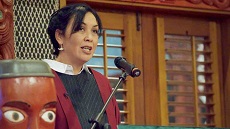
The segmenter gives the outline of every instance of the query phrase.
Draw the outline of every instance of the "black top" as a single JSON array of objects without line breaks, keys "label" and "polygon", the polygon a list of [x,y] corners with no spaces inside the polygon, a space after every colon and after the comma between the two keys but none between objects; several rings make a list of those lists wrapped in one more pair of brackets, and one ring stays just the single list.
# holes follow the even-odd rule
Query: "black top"
[{"label": "black top", "polygon": [[[83,70],[80,74],[76,75],[69,75],[57,72],[58,75],[62,81],[74,107],[76,113],[83,129],[90,129],[92,125],[88,120],[91,119],[95,119],[103,107],[104,105],[98,86],[95,79],[93,75]],[[109,122],[108,121],[106,113],[105,112],[100,122],[100,123],[104,124]]]}]

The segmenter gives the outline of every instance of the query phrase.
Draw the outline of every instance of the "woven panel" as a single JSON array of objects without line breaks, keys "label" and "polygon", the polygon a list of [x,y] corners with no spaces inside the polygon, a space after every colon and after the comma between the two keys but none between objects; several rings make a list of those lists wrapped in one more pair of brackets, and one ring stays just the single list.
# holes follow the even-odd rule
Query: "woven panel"
[{"label": "woven panel", "polygon": [[58,9],[59,5],[59,0],[14,0],[14,7],[13,5],[14,13],[14,31],[15,51],[15,55],[17,59],[54,59],[53,52],[53,48],[48,36],[46,32],[48,25],[50,15],[56,10]]}]

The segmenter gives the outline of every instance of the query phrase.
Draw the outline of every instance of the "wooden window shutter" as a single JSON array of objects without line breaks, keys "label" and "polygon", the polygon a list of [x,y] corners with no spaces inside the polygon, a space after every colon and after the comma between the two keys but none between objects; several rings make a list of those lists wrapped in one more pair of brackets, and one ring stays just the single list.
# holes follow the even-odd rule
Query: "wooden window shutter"
[{"label": "wooden window shutter", "polygon": [[[169,31],[163,27],[169,27],[169,25],[164,25],[168,22],[165,23],[164,18],[157,18],[158,38],[158,47],[159,51],[158,53],[160,66],[160,81],[159,81],[162,112],[166,112],[161,114],[161,121],[162,125],[179,126],[190,126],[217,127],[221,127],[220,106],[220,101],[219,88],[220,88],[218,76],[219,75],[218,68],[217,43],[217,39],[216,22],[206,22],[206,26],[210,26],[207,33],[209,35],[204,35],[196,34],[196,31],[188,29],[183,33],[175,31],[176,29],[173,30],[173,26]],[[182,25],[182,29],[180,31],[188,27]],[[180,25],[176,27],[180,29]]]}]

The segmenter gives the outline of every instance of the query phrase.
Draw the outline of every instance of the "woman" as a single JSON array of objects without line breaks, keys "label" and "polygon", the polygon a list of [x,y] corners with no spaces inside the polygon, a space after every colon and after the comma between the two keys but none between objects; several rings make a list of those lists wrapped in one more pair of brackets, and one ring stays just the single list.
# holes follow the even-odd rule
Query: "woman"
[{"label": "woman", "polygon": [[[98,43],[98,39],[100,35],[102,30],[102,26],[101,21],[98,15],[92,8],[85,4],[73,4],[65,7],[55,12],[51,17],[47,31],[53,45],[55,52],[53,54],[57,56],[56,60],[45,60],[54,71],[55,77],[55,83],[57,92],[58,102],[57,106],[56,129],[90,129],[93,124],[88,121],[91,119],[95,119],[98,114],[102,108],[112,91],[111,87],[107,78],[98,72],[86,66],[85,63],[91,59],[94,53]],[[104,114],[100,122],[100,128],[104,125],[109,124],[112,129],[116,129],[120,121],[120,116],[118,107],[115,98],[113,98],[108,105]]]}]

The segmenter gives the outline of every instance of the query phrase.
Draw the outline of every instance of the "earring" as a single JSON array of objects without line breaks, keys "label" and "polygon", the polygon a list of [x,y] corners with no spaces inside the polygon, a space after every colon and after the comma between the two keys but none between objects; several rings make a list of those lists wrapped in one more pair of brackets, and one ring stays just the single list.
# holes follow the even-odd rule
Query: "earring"
[{"label": "earring", "polygon": [[61,47],[57,49],[60,51],[63,51],[64,50],[63,45],[62,43],[60,46]]}]

